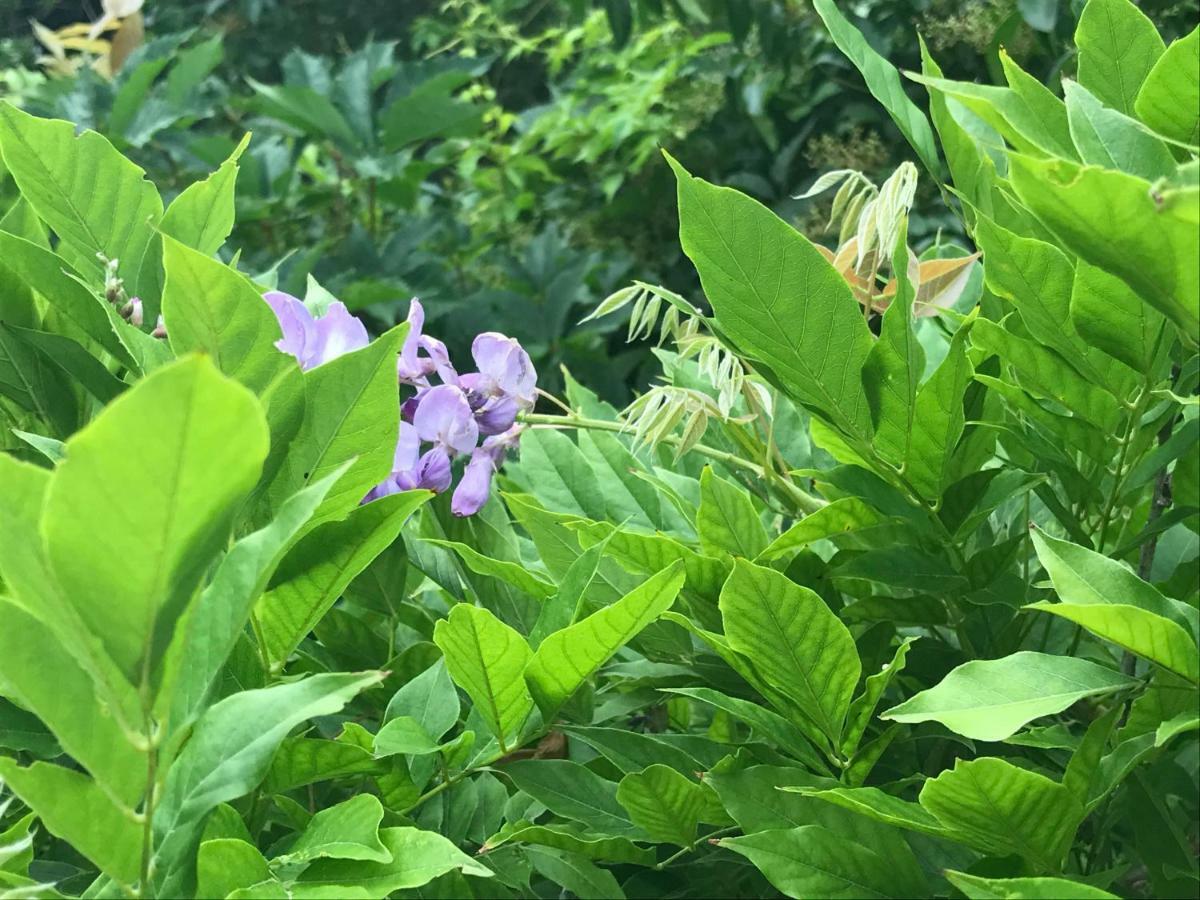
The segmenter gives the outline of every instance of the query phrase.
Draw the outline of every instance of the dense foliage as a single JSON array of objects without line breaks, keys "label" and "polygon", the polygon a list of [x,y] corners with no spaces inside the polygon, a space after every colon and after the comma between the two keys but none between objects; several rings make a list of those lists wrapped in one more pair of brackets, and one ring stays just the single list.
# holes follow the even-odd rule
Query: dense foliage
[{"label": "dense foliage", "polygon": [[[0,227],[0,847],[0,897],[1195,897],[1200,759],[1200,31],[1169,41],[1129,0],[1087,0],[1072,34],[1075,59],[1049,79],[999,49],[992,83],[947,77],[927,44],[903,75],[831,0],[815,0],[805,47],[841,51],[897,137],[884,166],[828,164],[807,195],[829,199],[826,248],[771,211],[794,185],[792,164],[718,154],[708,60],[728,45],[688,23],[707,4],[606,3],[529,35],[465,1],[407,22],[418,48],[462,47],[418,61],[377,39],[331,60],[304,51],[244,73],[248,94],[217,77],[224,39],[200,34],[149,40],[111,81],[84,68],[0,105],[5,201]],[[651,343],[655,380],[619,409],[574,364],[559,376],[560,340],[605,356],[603,340]],[[644,239],[607,232],[664,179],[673,184],[685,278],[652,221]],[[571,69],[542,113],[506,124],[504,53],[515,68]],[[534,255],[524,273],[553,305],[526,326],[475,292],[521,282],[501,261]],[[1044,36],[1066,27],[1055,3],[1020,4]],[[232,110],[257,133],[248,142],[213,125]],[[772,115],[746,114],[774,155]],[[827,96],[800,116],[834,115],[840,101]],[[381,259],[363,268],[344,255],[365,245]],[[446,258],[467,282],[438,289]],[[778,99],[804,82],[782,77],[767,91]],[[770,28],[743,24],[740,40],[764,40]],[[426,253],[428,283],[404,268]]]}]

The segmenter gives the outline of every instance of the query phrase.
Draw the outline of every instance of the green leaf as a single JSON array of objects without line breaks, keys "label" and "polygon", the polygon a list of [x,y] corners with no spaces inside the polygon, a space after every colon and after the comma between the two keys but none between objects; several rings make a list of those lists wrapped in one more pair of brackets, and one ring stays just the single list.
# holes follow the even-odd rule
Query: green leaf
[{"label": "green leaf", "polygon": [[789,697],[832,742],[837,742],[861,667],[853,639],[848,630],[817,594],[792,582],[780,573],[738,560],[721,594],[720,607],[729,646],[753,660],[755,667],[766,681]]},{"label": "green leaf", "polygon": [[1137,606],[1113,603],[1097,604],[1081,604],[1038,602],[1024,607],[1050,613],[1080,625],[1098,636],[1186,678],[1194,683],[1200,683],[1200,651],[1193,636],[1176,622]]},{"label": "green leaf", "polygon": [[946,357],[916,395],[913,420],[904,468],[905,476],[922,495],[930,499],[939,499],[951,481],[955,447],[962,434],[965,420],[962,397],[973,375],[973,367],[967,355],[967,337],[972,327],[969,319],[954,334]]},{"label": "green leaf", "polygon": [[[1076,331],[1091,324],[1076,313],[1071,304],[1073,287],[1079,276],[1070,259],[1054,245],[1037,239],[1022,237],[1001,227],[982,214],[977,214],[975,238],[985,257],[985,274],[987,286],[992,292],[1009,301],[1019,310],[1022,321],[1036,340],[1059,353],[1068,363],[1094,383],[1108,387],[1119,396],[1128,396],[1133,378],[1128,372],[1114,371],[1115,363],[1086,344]],[[1134,296],[1135,313],[1145,309],[1158,319],[1157,315]]]},{"label": "green leaf", "polygon": [[[554,430],[531,430],[522,435],[519,472],[525,473],[530,491],[551,511],[569,513],[595,519],[605,519],[606,502],[590,462],[576,444],[566,435]],[[533,438],[526,443],[525,437]]]},{"label": "green leaf", "polygon": [[627,774],[621,781],[616,792],[617,801],[628,811],[630,819],[654,840],[674,843],[682,847],[688,846],[695,840],[697,828],[708,800],[705,796],[706,788],[666,765],[655,764],[640,772]]},{"label": "green leaf", "polygon": [[203,841],[199,848],[197,858],[197,896],[223,898],[240,888],[248,888],[261,882],[273,880],[266,860],[258,849],[247,841],[236,838],[218,838]]},{"label": "green leaf", "polygon": [[616,435],[607,432],[579,430],[578,435],[580,450],[590,462],[606,503],[606,516],[610,521],[631,523],[652,530],[667,530],[669,526],[659,495],[654,486],[637,475],[645,469]]},{"label": "green leaf", "polygon": [[1139,89],[1134,105],[1137,116],[1149,126],[1162,135],[1192,145],[1200,144],[1200,29],[1193,29],[1188,35],[1173,42],[1155,63]]},{"label": "green leaf", "polygon": [[1081,699],[1105,694],[1133,687],[1137,682],[1120,673],[1082,659],[1027,651],[1021,651],[999,659],[974,660],[955,668],[935,686],[882,713],[882,718],[905,723],[937,721],[959,734],[976,740],[999,741],[1008,738],[1033,719],[1061,712]]},{"label": "green leaf", "polygon": [[141,262],[163,212],[162,200],[153,185],[145,179],[145,172],[119,154],[105,138],[89,130],[76,138],[75,128],[70,122],[36,118],[5,102],[0,105],[0,146],[6,165],[22,193],[37,214],[73,250],[72,259],[98,276],[103,268],[96,254],[121,261],[119,270],[131,287],[131,294],[139,294],[138,274]]},{"label": "green leaf", "polygon": [[908,801],[873,787],[839,787],[815,790],[808,787],[783,787],[784,791],[790,792],[794,791],[866,817],[883,824],[940,838],[953,838],[952,833],[931,813],[919,804]]},{"label": "green leaf", "polygon": [[6,323],[5,328],[40,353],[45,360],[54,364],[102,403],[109,403],[129,386],[115,376],[94,356],[75,340],[56,333],[23,328]]},{"label": "green leaf", "polygon": [[816,409],[845,434],[865,444],[872,433],[870,410],[859,378],[873,340],[848,285],[808,240],[756,201],[730,188],[716,187],[690,175],[668,155],[677,178],[681,243],[700,275],[701,281],[721,328],[741,351],[766,366],[797,400]]},{"label": "green leaf", "polygon": [[382,680],[383,672],[318,674],[303,680],[235,694],[208,708],[170,769],[154,816],[156,893],[161,896],[179,895],[189,876],[189,858],[199,840],[204,818],[214,807],[247,794],[262,782],[281,741],[295,726],[311,718],[336,714],[357,694]]},{"label": "green leaf", "polygon": [[461,602],[453,608],[447,618],[437,622],[434,631],[434,641],[443,652],[449,673],[456,683],[467,693],[497,739],[503,753],[518,735],[534,706],[522,674],[533,655],[524,637],[486,609]]},{"label": "green leaf", "polygon": [[468,875],[486,878],[494,876],[492,870],[472,859],[439,834],[410,827],[396,827],[379,830],[379,839],[391,860],[387,862],[376,862],[353,859],[321,859],[309,865],[297,880],[297,887],[307,896],[316,896],[307,892],[325,888],[323,896],[345,896],[347,891],[363,891],[360,895],[372,898],[385,898],[398,891],[419,887],[442,875],[456,870]]},{"label": "green leaf", "polygon": [[1052,900],[1117,900],[1117,896],[1088,884],[1056,877],[991,878],[945,869],[944,876],[970,900]]},{"label": "green leaf", "polygon": [[1083,162],[1121,170],[1151,181],[1171,175],[1176,167],[1175,159],[1165,144],[1149,133],[1141,123],[1105,106],[1085,88],[1070,80],[1064,80],[1064,87],[1071,134]]},{"label": "green leaf", "polygon": [[169,655],[168,666],[179,670],[172,683],[165,683],[169,693],[171,729],[175,731],[189,724],[201,709],[216,678],[244,631],[255,602],[262,593],[291,542],[309,520],[329,490],[341,475],[340,470],[311,485],[290,498],[281,506],[272,522],[238,541],[221,560],[195,606],[176,631]]},{"label": "green leaf", "polygon": [[415,490],[389,495],[356,508],[344,520],[325,523],[307,534],[290,549],[276,571],[268,591],[259,601],[256,613],[266,655],[275,671],[281,670],[289,655],[324,616],[350,584],[380,553],[394,542],[412,513],[431,498],[431,492]]},{"label": "green leaf", "polygon": [[259,97],[259,105],[267,114],[299,127],[305,132],[315,132],[334,141],[344,147],[354,149],[358,143],[355,135],[343,116],[327,97],[309,88],[295,85],[266,85],[247,77],[247,81]]},{"label": "green leaf", "polygon": [[1134,114],[1134,105],[1141,86],[1166,48],[1152,21],[1129,0],[1089,0],[1080,17],[1075,36],[1079,59],[1078,64],[1079,82],[1108,105],[1127,115]]},{"label": "green leaf", "polygon": [[396,717],[405,716],[415,721],[435,740],[439,740],[457,723],[460,713],[459,697],[447,670],[444,660],[440,660],[398,689],[387,705],[383,719],[385,723]]},{"label": "green leaf", "polygon": [[376,760],[370,750],[354,743],[301,737],[285,739],[272,759],[270,767],[263,781],[263,790],[268,793],[282,793],[319,782],[350,775],[383,774],[387,769],[386,764]]},{"label": "green leaf", "polygon": [[54,433],[65,437],[75,430],[77,418],[76,398],[64,373],[18,337],[6,324],[0,322],[0,396],[6,396],[44,422]]},{"label": "green leaf", "polygon": [[746,491],[729,483],[715,474],[710,466],[706,466],[700,475],[701,500],[697,515],[697,524],[702,552],[717,557],[724,553],[748,559],[755,559],[769,543],[768,535]]},{"label": "green leaf", "polygon": [[653,866],[656,854],[650,849],[639,847],[627,838],[598,835],[587,832],[582,826],[568,825],[536,825],[522,820],[507,824],[495,834],[488,838],[480,849],[481,854],[510,843],[520,843],[533,844],[580,855],[592,860],[648,866]]},{"label": "green leaf", "polygon": [[226,160],[207,178],[189,185],[170,204],[164,213],[161,228],[163,234],[206,256],[212,256],[220,249],[232,231],[235,219],[234,195],[238,171],[238,160],[249,143],[250,135],[246,134]]},{"label": "green leaf", "polygon": [[128,812],[117,805],[96,783],[80,772],[44,762],[36,762],[28,767],[20,767],[14,759],[0,758],[0,779],[30,807],[35,810],[48,831],[66,841],[76,850],[89,859],[106,875],[125,885],[132,885],[137,881],[142,849],[142,828]]},{"label": "green leaf", "polygon": [[642,836],[639,828],[634,825],[617,799],[618,785],[601,777],[591,770],[575,762],[557,759],[519,760],[505,765],[499,771],[508,776],[516,787],[535,799],[556,815],[586,824],[591,829],[601,834],[634,837]]},{"label": "green leaf", "polygon": [[607,522],[588,522],[574,521],[565,524],[579,535],[580,546],[589,547],[606,541],[604,556],[617,560],[623,568],[640,575],[654,574],[677,562],[682,562],[686,578],[686,590],[705,599],[715,599],[729,570],[729,564],[716,558],[697,553],[677,540],[664,534],[644,534],[617,527]]},{"label": "green leaf", "polygon": [[[102,298],[92,293],[80,280],[66,260],[50,250],[19,236],[0,231],[0,254],[5,266],[24,283],[46,298],[51,308],[74,324],[85,335],[130,367],[140,371],[137,359],[122,338],[117,323],[119,319]],[[127,335],[130,327],[122,324]]]},{"label": "green leaf", "polygon": [[625,895],[612,872],[597,866],[579,854],[562,852],[541,847],[528,847],[525,852],[535,869],[554,884],[562,885],[564,890],[583,900],[624,900]]},{"label": "green leaf", "polygon": [[135,807],[145,788],[146,753],[138,748],[113,712],[96,702],[96,686],[90,674],[80,665],[47,625],[26,608],[8,598],[0,598],[0,613],[5,625],[0,631],[0,681],[4,686],[4,693],[37,715],[54,734],[64,749],[95,778],[101,788],[119,803],[131,810]]},{"label": "green leaf", "polygon": [[791,897],[816,897],[851,900],[910,896],[898,881],[894,864],[867,847],[851,841],[819,825],[806,825],[798,828],[762,831],[741,837],[721,839],[720,846],[747,857],[778,890]]},{"label": "green leaf", "polygon": [[647,579],[644,583],[615,603],[601,609],[584,619],[545,638],[524,669],[526,682],[546,721],[550,721],[559,708],[620,648],[671,606],[684,583],[683,564],[676,562]]},{"label": "green leaf", "polygon": [[1040,145],[1054,154],[1070,159],[1076,159],[1069,126],[1068,115],[1063,102],[1039,80],[1029,75],[1014,62],[1002,47],[999,56],[1005,76],[1014,100],[1028,111],[1028,121],[1037,123],[1036,131],[1030,130]]},{"label": "green leaf", "polygon": [[1164,596],[1157,588],[1140,578],[1124,564],[1084,547],[1050,536],[1040,529],[1032,529],[1031,536],[1039,560],[1045,568],[1061,600],[1073,604],[1128,604],[1172,620],[1184,627],[1196,631],[1197,613],[1193,607]]},{"label": "green leaf", "polygon": [[896,676],[904,668],[909,647],[916,638],[911,636],[903,639],[897,648],[891,661],[884,664],[881,670],[870,675],[865,680],[863,692],[855,698],[849,709],[845,731],[841,745],[844,754],[853,755],[866,731],[880,699]]},{"label": "green leaf", "polygon": [[272,499],[281,498],[339,468],[347,460],[354,459],[353,465],[326,499],[315,519],[336,518],[354,509],[369,490],[384,480],[391,471],[399,425],[399,407],[396,378],[396,358],[408,329],[406,323],[393,328],[366,347],[343,355],[303,374],[307,401],[304,417],[271,490]]},{"label": "green leaf", "polygon": [[1081,167],[1062,160],[1036,160],[1010,154],[1010,178],[1019,197],[1062,242],[1066,248],[1085,261],[1123,279],[1150,305],[1175,323],[1193,344],[1200,341],[1200,267],[1196,266],[1195,234],[1199,193],[1196,189],[1181,190],[1170,202],[1156,203],[1151,184],[1134,176],[1095,167]]},{"label": "green leaf", "polygon": [[884,107],[931,174],[938,178],[941,169],[935,140],[928,121],[922,112],[906,95],[898,71],[888,61],[877,53],[858,30],[847,21],[832,0],[815,0],[814,7],[824,22],[834,42],[842,52],[861,72],[871,93]]},{"label": "green leaf", "polygon": [[870,407],[875,430],[874,443],[880,454],[898,466],[903,464],[907,456],[914,422],[916,399],[920,380],[925,369],[924,352],[913,328],[913,307],[916,291],[908,276],[907,221],[901,225],[892,261],[892,270],[895,274],[896,293],[882,317],[880,337],[872,347],[863,369],[863,383]]},{"label": "green leaf", "polygon": [[619,728],[565,725],[561,730],[569,736],[580,740],[594,749],[624,773],[639,772],[651,765],[662,763],[686,774],[704,769],[704,764],[684,750],[653,735],[630,731]]},{"label": "green leaf", "polygon": [[398,716],[386,722],[375,736],[374,753],[376,758],[398,755],[425,755],[438,752],[442,746],[426,731],[419,721],[408,716]]},{"label": "green leaf", "polygon": [[295,361],[275,348],[274,344],[281,336],[280,326],[274,314],[247,278],[219,261],[164,235],[162,239],[166,281],[162,298],[163,313],[171,344],[176,353],[201,352],[208,354],[219,369],[260,395],[285,367],[294,367]]},{"label": "green leaf", "polygon": [[998,856],[1019,854],[1041,871],[1058,871],[1084,813],[1082,804],[1070,790],[1044,776],[993,757],[985,757],[969,761],[958,760],[953,768],[926,782],[920,793],[919,802],[959,839],[985,853]]},{"label": "green leaf", "polygon": [[532,573],[527,567],[521,564],[487,557],[468,545],[460,542],[430,538],[423,538],[427,543],[453,550],[463,561],[471,571],[480,575],[498,578],[525,593],[540,599],[546,599],[556,592],[556,586]]},{"label": "green leaf", "polygon": [[248,391],[220,375],[208,360],[194,357],[159,370],[112,402],[99,417],[67,442],[67,459],[59,465],[48,490],[43,527],[50,561],[61,588],[131,682],[138,683],[163,654],[178,619],[212,561],[226,541],[237,506],[256,482],[267,450],[267,430],[259,406]]},{"label": "green leaf", "polygon": [[873,507],[857,497],[845,497],[834,501],[801,519],[769,544],[759,555],[758,562],[774,559],[792,551],[801,549],[814,541],[871,528],[888,520]]},{"label": "green leaf", "polygon": [[318,811],[287,851],[275,859],[276,864],[295,864],[323,858],[345,859],[384,863],[391,862],[391,853],[379,840],[379,826],[384,814],[383,806],[375,796],[370,794],[358,794],[348,800]]}]

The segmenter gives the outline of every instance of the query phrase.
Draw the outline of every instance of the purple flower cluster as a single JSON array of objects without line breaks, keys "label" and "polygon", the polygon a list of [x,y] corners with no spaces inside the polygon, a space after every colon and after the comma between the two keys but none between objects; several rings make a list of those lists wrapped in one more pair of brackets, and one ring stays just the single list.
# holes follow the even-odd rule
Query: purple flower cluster
[{"label": "purple flower cluster", "polygon": [[[460,517],[474,515],[488,499],[492,478],[506,452],[518,444],[521,428],[515,423],[519,413],[533,408],[536,397],[536,372],[527,353],[516,340],[495,332],[479,333],[471,347],[477,371],[459,375],[452,365],[444,343],[424,333],[424,312],[419,300],[412,299],[408,316],[409,330],[398,360],[398,382],[415,390],[401,405],[401,419],[391,475],[368,493],[363,502],[418,487],[444,493],[453,484],[452,459],[463,454],[470,457],[452,499],[452,512]],[[263,295],[279,321],[284,336],[275,346],[296,358],[305,371],[370,343],[365,327],[341,302],[335,302],[317,319],[300,300],[274,290]]]}]

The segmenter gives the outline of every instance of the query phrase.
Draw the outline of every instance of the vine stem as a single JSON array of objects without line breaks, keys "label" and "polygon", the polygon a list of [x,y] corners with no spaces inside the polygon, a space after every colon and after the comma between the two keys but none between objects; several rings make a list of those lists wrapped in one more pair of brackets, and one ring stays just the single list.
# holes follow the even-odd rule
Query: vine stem
[{"label": "vine stem", "polygon": [[[627,427],[619,422],[589,418],[571,415],[523,414],[520,421],[530,425],[567,429],[599,430],[620,433],[627,433]],[[702,444],[694,444],[690,450],[734,468],[740,468],[766,480],[770,476],[761,466],[733,454]],[[782,478],[778,483],[784,488],[797,507],[807,514],[815,512],[827,505],[824,501],[804,491],[788,480]],[[682,439],[675,436],[666,436],[662,442],[674,446],[680,444]]]}]

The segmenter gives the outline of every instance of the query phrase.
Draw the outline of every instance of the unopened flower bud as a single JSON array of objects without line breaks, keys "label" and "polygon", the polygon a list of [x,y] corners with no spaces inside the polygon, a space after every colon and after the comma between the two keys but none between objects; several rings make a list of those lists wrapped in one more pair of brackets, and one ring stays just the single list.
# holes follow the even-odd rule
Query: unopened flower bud
[{"label": "unopened flower bud", "polygon": [[137,297],[133,297],[120,311],[121,316],[135,326],[141,327],[144,321],[144,311],[142,301]]},{"label": "unopened flower bud", "polygon": [[168,337],[165,323],[161,314],[157,318],[156,324],[151,334],[151,336],[157,339],[165,339]]}]

